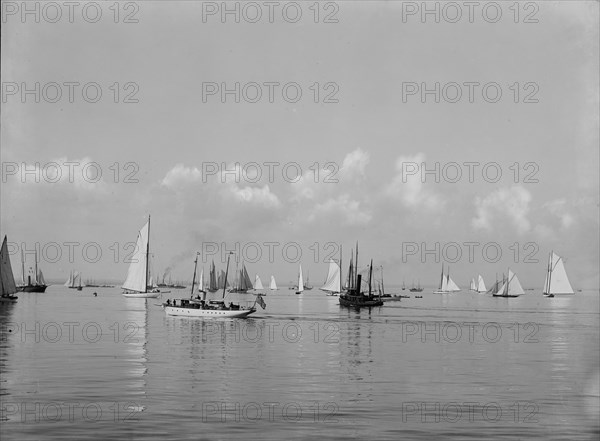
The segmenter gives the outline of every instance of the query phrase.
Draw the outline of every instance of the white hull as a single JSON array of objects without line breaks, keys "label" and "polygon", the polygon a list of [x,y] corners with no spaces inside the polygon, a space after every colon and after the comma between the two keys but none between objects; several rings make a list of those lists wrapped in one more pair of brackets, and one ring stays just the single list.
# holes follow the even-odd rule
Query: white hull
[{"label": "white hull", "polygon": [[122,295],[129,298],[157,298],[159,297],[161,293],[160,292],[156,293],[149,292],[147,293],[135,292],[137,293],[123,293]]},{"label": "white hull", "polygon": [[170,306],[165,306],[164,308],[167,315],[176,316],[199,317],[224,318],[243,318],[255,312],[255,309],[237,310],[200,309],[175,307]]}]

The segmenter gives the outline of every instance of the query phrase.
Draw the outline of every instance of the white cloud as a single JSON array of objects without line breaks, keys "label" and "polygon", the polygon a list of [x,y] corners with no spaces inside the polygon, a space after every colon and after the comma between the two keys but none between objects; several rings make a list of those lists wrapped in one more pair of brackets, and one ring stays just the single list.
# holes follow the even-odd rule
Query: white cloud
[{"label": "white cloud", "polygon": [[359,148],[346,155],[342,163],[341,172],[345,178],[349,178],[364,177],[366,168],[370,160],[370,154]]},{"label": "white cloud", "polygon": [[531,224],[527,217],[529,212],[529,204],[532,198],[530,192],[521,186],[515,186],[508,188],[500,188],[487,195],[485,198],[475,197],[476,217],[472,219],[471,223],[474,228],[479,229],[492,230],[500,222],[507,219],[517,230],[518,234],[523,234],[531,229]]},{"label": "white cloud", "polygon": [[407,208],[414,208],[423,207],[433,211],[443,208],[444,202],[439,196],[425,186],[421,174],[417,170],[421,170],[425,161],[425,155],[419,152],[416,156],[400,156],[396,161],[395,169],[396,175],[386,189],[386,193],[390,196],[400,200]]},{"label": "white cloud", "polygon": [[371,221],[372,217],[371,213],[360,206],[360,201],[352,200],[348,194],[344,194],[335,198],[331,198],[324,202],[316,205],[313,211],[308,217],[309,222],[313,222],[322,216],[330,218],[332,216],[341,217],[341,224],[351,226],[363,226],[367,224]]},{"label": "white cloud", "polygon": [[177,164],[170,170],[167,173],[161,182],[161,185],[170,188],[176,188],[181,187],[188,184],[200,181],[202,175],[200,171],[195,167],[193,168],[187,167],[182,164]]},{"label": "white cloud", "polygon": [[248,203],[267,208],[278,208],[281,204],[277,196],[271,192],[268,185],[261,187],[251,187],[247,186],[242,188],[236,185],[230,187],[232,193],[237,200]]},{"label": "white cloud", "polygon": [[561,198],[545,203],[542,207],[548,210],[552,214],[556,216],[560,219],[562,229],[568,229],[574,224],[575,220],[573,213],[569,212],[569,208],[567,205],[567,201],[565,198]]}]

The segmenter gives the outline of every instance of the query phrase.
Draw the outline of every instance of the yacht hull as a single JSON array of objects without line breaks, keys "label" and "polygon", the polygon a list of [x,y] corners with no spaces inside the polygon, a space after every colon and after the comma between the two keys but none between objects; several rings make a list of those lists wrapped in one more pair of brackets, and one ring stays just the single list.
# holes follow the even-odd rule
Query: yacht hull
[{"label": "yacht hull", "polygon": [[164,309],[167,315],[174,316],[197,317],[220,318],[244,318],[257,311],[255,309],[237,310],[202,309],[190,308],[182,307],[164,306]]}]

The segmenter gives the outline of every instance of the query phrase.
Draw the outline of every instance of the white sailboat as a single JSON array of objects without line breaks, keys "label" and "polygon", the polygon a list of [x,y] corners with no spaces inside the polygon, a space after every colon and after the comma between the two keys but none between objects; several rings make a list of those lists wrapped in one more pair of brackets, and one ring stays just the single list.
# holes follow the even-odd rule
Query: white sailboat
[{"label": "white sailboat", "polygon": [[341,285],[341,268],[334,259],[330,259],[329,264],[329,268],[327,278],[324,285],[320,289],[326,292],[329,296],[335,296],[342,292]]},{"label": "white sailboat", "polygon": [[549,256],[546,278],[544,284],[543,295],[547,297],[554,297],[555,294],[574,294],[574,291],[570,283],[564,266],[563,259],[552,251]]},{"label": "white sailboat", "polygon": [[461,290],[456,284],[450,277],[449,272],[449,267],[448,270],[448,274],[444,274],[444,268],[442,263],[442,270],[440,284],[438,288],[434,293],[444,294],[445,293],[457,292]]},{"label": "white sailboat", "polygon": [[257,290],[264,290],[264,288],[261,280],[258,274],[256,274],[255,277],[254,288],[252,289]]},{"label": "white sailboat", "polygon": [[296,292],[296,294],[301,294],[304,290],[304,286],[302,270],[301,263],[299,267],[298,286]]},{"label": "white sailboat", "polygon": [[70,273],[69,277],[65,283],[64,286],[73,289],[81,290],[82,285],[81,284],[81,274],[77,271],[73,271],[73,269]]},{"label": "white sailboat", "polygon": [[525,293],[522,287],[516,274],[509,269],[507,278],[499,289],[498,292],[493,294],[494,297],[517,297]]},{"label": "white sailboat", "polygon": [[7,238],[5,235],[0,251],[0,302],[12,303],[17,301],[18,297],[14,295],[18,290],[17,289],[7,247]]},{"label": "white sailboat", "polygon": [[472,291],[477,291],[477,288],[474,277],[473,279],[472,277],[470,284],[469,290]]},{"label": "white sailboat", "polygon": [[135,250],[131,258],[131,262],[128,271],[127,277],[122,287],[126,291],[122,294],[126,297],[135,298],[157,298],[160,294],[159,290],[152,287],[152,281],[150,273],[149,261],[150,251],[149,243],[150,227],[150,215],[147,222],[138,233],[138,236]]},{"label": "white sailboat", "polygon": [[476,290],[479,293],[485,293],[487,290],[482,276],[480,275],[479,274],[478,279]]},{"label": "white sailboat", "polygon": [[275,279],[273,275],[271,275],[270,284],[270,290],[276,290],[278,289],[276,283]]}]

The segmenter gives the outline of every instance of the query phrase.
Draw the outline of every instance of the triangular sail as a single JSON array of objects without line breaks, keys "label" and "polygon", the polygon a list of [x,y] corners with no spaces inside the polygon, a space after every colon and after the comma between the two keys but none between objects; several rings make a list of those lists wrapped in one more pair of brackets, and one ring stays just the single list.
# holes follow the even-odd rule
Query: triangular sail
[{"label": "triangular sail", "polygon": [[440,290],[443,291],[449,291],[448,286],[448,281],[449,277],[442,277],[442,281]]},{"label": "triangular sail", "polygon": [[481,293],[481,292],[485,292],[487,291],[486,288],[483,278],[480,274],[478,277],[477,291]]},{"label": "triangular sail", "polygon": [[477,289],[475,282],[475,281],[476,280],[472,279],[471,278],[470,287],[469,289],[473,291],[476,291]]},{"label": "triangular sail", "polygon": [[507,283],[506,282],[507,287],[505,287],[506,293],[509,295],[521,295],[525,293],[520,283],[518,278],[515,273],[513,273],[509,268]]},{"label": "triangular sail", "polygon": [[453,292],[458,291],[460,291],[460,289],[452,279],[448,275],[447,287],[447,291]]},{"label": "triangular sail", "polygon": [[264,288],[262,284],[262,282],[258,274],[256,274],[255,278],[254,289],[257,290],[263,290]]},{"label": "triangular sail", "polygon": [[338,264],[332,259],[330,259],[329,264],[329,268],[327,278],[325,284],[319,289],[333,293],[337,293],[341,292],[341,276],[340,272],[341,270]]},{"label": "triangular sail", "polygon": [[213,260],[210,270],[209,275],[209,290],[214,291],[216,291],[220,286],[221,288],[223,283],[221,279],[221,276],[219,274],[219,281],[217,281],[216,270]]},{"label": "triangular sail", "polygon": [[42,269],[38,270],[38,274],[37,281],[40,285],[45,285],[45,280],[42,271],[40,270]]},{"label": "triangular sail", "polygon": [[249,290],[253,289],[253,286],[250,278],[246,269],[245,265],[243,265],[243,267],[240,276],[241,274],[240,281],[240,288],[245,290]]},{"label": "triangular sail", "polygon": [[131,257],[131,262],[128,271],[127,277],[122,287],[128,290],[140,292],[146,292],[148,279],[147,257],[149,225],[148,221],[139,232],[134,252]]},{"label": "triangular sail", "polygon": [[553,252],[550,254],[549,269],[547,274],[543,292],[546,294],[573,294],[574,292],[567,275],[562,258]]},{"label": "triangular sail", "polygon": [[271,276],[270,285],[270,290],[277,290],[277,287],[275,279],[273,275]]},{"label": "triangular sail", "polygon": [[17,292],[16,284],[15,282],[7,246],[7,238],[5,235],[0,251],[0,295],[7,296],[13,294]]},{"label": "triangular sail", "polygon": [[203,269],[202,269],[200,274],[197,286],[197,291],[205,290],[204,289],[204,282]]},{"label": "triangular sail", "polygon": [[301,264],[299,268],[298,289],[298,292],[302,292],[304,289],[304,287],[302,269]]}]

